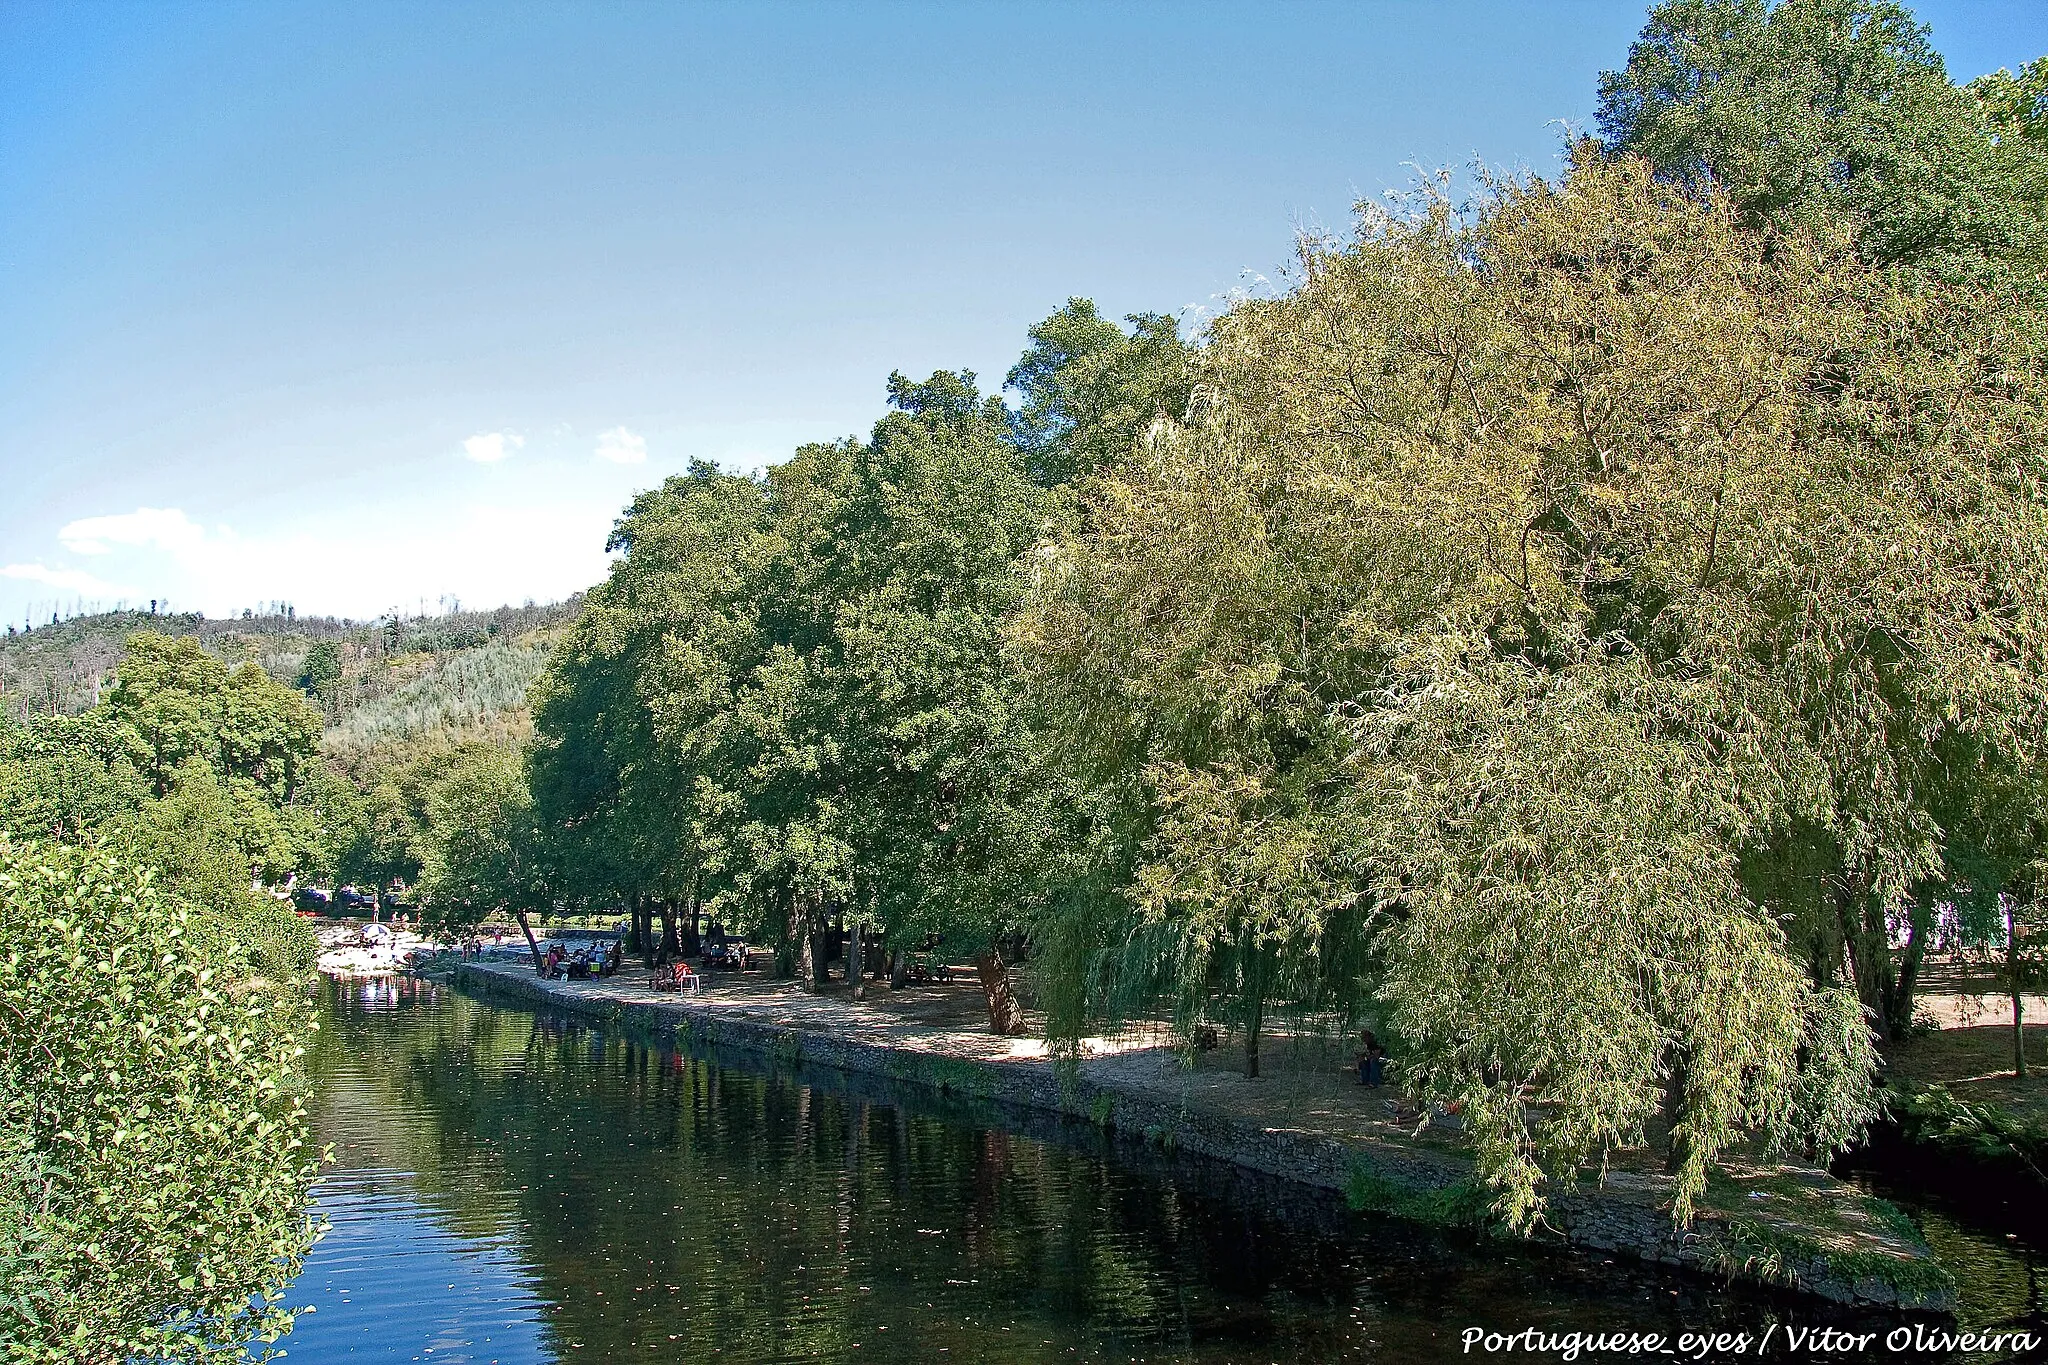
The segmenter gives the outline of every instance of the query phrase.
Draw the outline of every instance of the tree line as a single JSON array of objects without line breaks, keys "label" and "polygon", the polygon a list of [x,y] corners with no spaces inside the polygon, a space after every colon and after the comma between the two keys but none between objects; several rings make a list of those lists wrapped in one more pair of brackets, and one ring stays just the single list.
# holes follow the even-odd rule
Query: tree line
[{"label": "tree line", "polygon": [[[698,465],[635,498],[613,528],[614,570],[555,631],[528,696],[532,720],[315,751],[345,658],[308,651],[299,692],[184,640],[138,635],[98,706],[0,732],[1,926],[147,923],[150,949],[191,960],[190,909],[233,929],[204,949],[246,978],[288,969],[305,947],[249,883],[317,868],[347,881],[415,884],[431,921],[459,933],[500,912],[623,912],[650,960],[715,922],[772,948],[782,973],[819,985],[843,932],[852,965],[930,944],[977,962],[994,1030],[1017,1032],[1034,1005],[1061,1056],[1120,1018],[1167,1017],[1186,1044],[1222,1029],[1254,1077],[1274,1030],[1376,1030],[1418,1102],[1459,1110],[1501,1219],[1527,1228],[1558,1184],[1613,1150],[1661,1145],[1686,1219],[1719,1155],[1744,1144],[1824,1156],[1872,1116],[1874,1045],[1906,1030],[1932,945],[1996,946],[2014,996],[2041,969],[2047,616],[2048,60],[1957,86],[1908,12],[1874,0],[1667,0],[1601,91],[1599,135],[1574,143],[1559,174],[1485,177],[1468,205],[1430,187],[1301,246],[1288,290],[1236,304],[1193,336],[1162,314],[1112,321],[1078,298],[1036,326],[997,395],[965,371],[889,379],[889,410],[865,437],[811,445],[756,478]],[[0,1155],[21,1190],[97,1166],[59,1140],[89,1082],[51,1089],[39,1034],[7,1031],[8,1129],[38,1136]],[[291,1141],[289,1058],[249,1123]],[[17,1217],[0,1223],[0,1266],[30,1266],[23,1238],[59,1236]],[[166,1011],[214,987],[174,973]],[[84,1258],[55,1283],[103,1289]],[[167,1065],[204,1096],[224,1082]],[[67,996],[58,1013],[127,1004]],[[19,1003],[41,974],[0,980]]]},{"label": "tree line", "polygon": [[231,668],[191,638],[142,633],[131,638],[114,686],[84,715],[44,714],[16,724],[0,712],[0,1331],[12,1361],[109,1362],[142,1358],[209,1359],[252,1341],[276,1342],[292,1321],[280,1298],[315,1235],[305,1205],[315,1163],[305,1111],[304,1038],[315,1025],[306,989],[316,944],[289,906],[254,890],[256,880],[286,877],[321,841],[318,792],[334,786],[318,756],[319,710],[251,662]]},{"label": "tree line", "polygon": [[1666,1130],[1682,1220],[1720,1153],[1745,1142],[1823,1154],[1850,1140],[1873,1115],[1873,1043],[1903,1034],[1930,942],[2005,941],[2017,983],[2039,896],[2048,514],[2043,492],[2048,63],[1957,87],[1907,11],[1867,0],[1676,0],[1655,8],[1625,67],[1602,77],[1599,136],[1574,143],[1558,176],[1487,176],[1468,207],[1436,191],[1362,213],[1349,237],[1302,241],[1291,289],[1236,304],[1192,339],[1163,315],[1111,322],[1078,298],[1034,328],[1000,400],[963,371],[889,380],[890,411],[865,438],[808,446],[758,478],[699,465],[633,500],[612,532],[615,567],[549,656],[524,748],[475,752],[418,803],[447,834],[422,860],[434,912],[455,925],[500,908],[627,906],[644,952],[668,954],[709,918],[772,944],[785,974],[822,981],[829,932],[899,951],[936,935],[978,964],[997,1031],[1020,1028],[1018,965],[1059,1046],[1131,1012],[1166,1012],[1185,1037],[1226,1026],[1254,1076],[1273,1017],[1330,1032],[1368,1024],[1392,1040],[1411,1094],[1461,1111],[1505,1221],[1527,1226],[1552,1186],[1588,1161]]}]

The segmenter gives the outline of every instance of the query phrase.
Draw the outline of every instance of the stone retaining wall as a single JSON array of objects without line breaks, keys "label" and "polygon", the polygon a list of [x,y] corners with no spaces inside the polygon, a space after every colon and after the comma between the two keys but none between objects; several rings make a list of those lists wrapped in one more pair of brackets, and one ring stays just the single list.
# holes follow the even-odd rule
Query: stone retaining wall
[{"label": "stone retaining wall", "polygon": [[[1044,1060],[986,1061],[870,1042],[734,1016],[730,1009],[680,998],[629,1002],[567,990],[521,969],[465,961],[456,968],[457,983],[472,990],[575,1012],[650,1034],[658,1041],[691,1051],[736,1049],[790,1068],[819,1067],[883,1077],[956,1097],[1113,1128],[1166,1152],[1190,1153],[1346,1196],[1353,1206],[1433,1223],[1483,1225],[1485,1200],[1475,1186],[1470,1159],[1423,1144],[1342,1140],[1301,1131],[1280,1131],[1146,1093],[1091,1063],[1064,1079]],[[1953,1283],[1915,1234],[1855,1206],[1875,1204],[1817,1171],[1801,1183],[1812,1193],[1806,1207],[1848,1208],[1858,1226],[1822,1229],[1778,1210],[1798,1206],[1799,1188],[1751,1191],[1747,1198],[1778,1201],[1770,1214],[1705,1210],[1686,1231],[1674,1229],[1655,1179],[1612,1173],[1605,1184],[1555,1196],[1546,1215],[1548,1240],[1725,1278],[1786,1289],[1840,1303],[1946,1313],[1954,1306]]]}]

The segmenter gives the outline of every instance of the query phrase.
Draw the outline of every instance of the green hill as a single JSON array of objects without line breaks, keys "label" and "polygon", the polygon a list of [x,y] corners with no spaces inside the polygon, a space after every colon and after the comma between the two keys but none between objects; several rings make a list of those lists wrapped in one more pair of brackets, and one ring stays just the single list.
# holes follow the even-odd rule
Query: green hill
[{"label": "green hill", "polygon": [[0,636],[0,710],[19,720],[35,714],[75,714],[91,708],[116,674],[130,636],[141,631],[197,638],[208,651],[231,663],[253,660],[282,682],[303,688],[323,705],[332,742],[355,749],[416,737],[433,728],[467,729],[490,724],[492,716],[523,711],[525,687],[544,661],[544,637],[581,610],[581,594],[563,602],[412,618],[386,617],[367,622],[283,612],[213,620],[197,613],[167,614],[133,611],[94,613]]},{"label": "green hill", "polygon": [[522,727],[527,687],[547,661],[547,643],[524,640],[508,643],[494,638],[480,645],[430,657],[392,692],[354,707],[327,732],[326,743],[330,749],[355,750],[407,742],[435,731],[460,732]]}]

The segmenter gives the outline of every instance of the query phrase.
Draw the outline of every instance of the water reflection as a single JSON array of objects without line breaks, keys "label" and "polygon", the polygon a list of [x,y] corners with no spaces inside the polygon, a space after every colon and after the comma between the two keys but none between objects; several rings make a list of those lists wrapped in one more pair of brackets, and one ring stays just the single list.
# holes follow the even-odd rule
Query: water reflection
[{"label": "water reflection", "polygon": [[1085,1129],[1026,1136],[941,1118],[856,1081],[827,1090],[658,1050],[556,1017],[494,1008],[423,982],[333,985],[315,1051],[321,1132],[340,1157],[320,1196],[336,1230],[314,1254],[297,1298],[319,1308],[288,1343],[294,1361],[854,1360],[1441,1361],[1457,1355],[1459,1329],[1759,1328],[1770,1320],[1829,1321],[1811,1308],[1588,1259],[1549,1256],[1351,1216],[1318,1199],[1291,1210],[1285,1223],[1261,1215],[1283,1188],[1224,1189],[1243,1178],[1108,1160]]},{"label": "water reflection", "polygon": [[409,1193],[406,1172],[351,1171],[324,1183],[316,1204],[333,1229],[298,1284],[296,1302],[312,1305],[312,1313],[301,1318],[287,1345],[293,1359],[407,1362],[424,1358],[459,1365],[511,1365],[557,1358],[545,1339],[544,1302],[510,1235],[474,1237],[460,1234]]}]

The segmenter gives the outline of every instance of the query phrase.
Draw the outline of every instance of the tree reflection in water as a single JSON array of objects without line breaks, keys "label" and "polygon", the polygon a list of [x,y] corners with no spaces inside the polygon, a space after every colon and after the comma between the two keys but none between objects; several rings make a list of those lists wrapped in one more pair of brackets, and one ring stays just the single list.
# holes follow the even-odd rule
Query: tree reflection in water
[{"label": "tree reflection in water", "polygon": [[[1461,1327],[1668,1328],[1758,1324],[1783,1308],[1757,1296],[1353,1216],[1269,1182],[1148,1160],[1085,1127],[1042,1125],[1025,1136],[861,1078],[783,1076],[692,1058],[556,1017],[493,1007],[424,983],[404,982],[368,996],[332,989],[315,1057],[322,1139],[335,1144],[353,1204],[336,1209],[336,1245],[378,1276],[377,1237],[417,1247],[420,1231],[363,1191],[400,1185],[452,1245],[478,1248],[477,1283],[333,1298],[292,1347],[294,1360],[318,1362],[349,1314],[377,1313],[373,1337],[404,1361],[433,1344],[432,1360],[1064,1360],[1087,1359],[1436,1361],[1449,1358]],[[531,1300],[454,1307],[482,1293]]]}]

